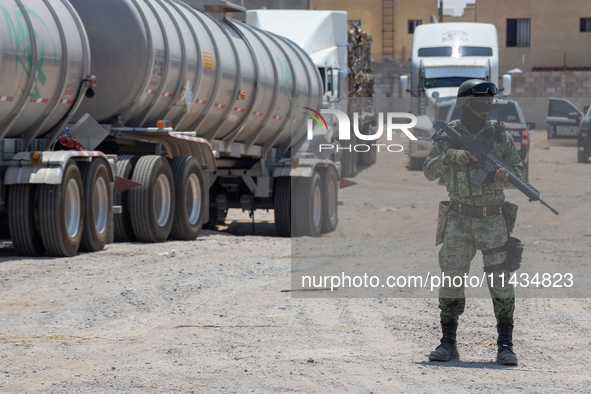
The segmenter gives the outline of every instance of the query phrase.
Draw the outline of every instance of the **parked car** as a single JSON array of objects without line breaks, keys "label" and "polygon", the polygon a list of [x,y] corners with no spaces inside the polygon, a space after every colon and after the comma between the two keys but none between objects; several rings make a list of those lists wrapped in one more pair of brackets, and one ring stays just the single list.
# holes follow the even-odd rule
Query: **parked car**
[{"label": "parked car", "polygon": [[577,161],[581,163],[588,163],[591,156],[591,108],[588,108],[586,114],[582,117],[580,122],[579,127],[577,138]]},{"label": "parked car", "polygon": [[[517,101],[508,99],[499,98],[494,100],[492,108],[489,115],[489,120],[499,120],[504,123],[506,130],[513,138],[518,152],[525,167],[525,179],[528,180],[529,156],[529,131],[523,114]],[[445,122],[447,123],[453,120],[460,119],[462,114],[462,109],[455,106],[455,102],[451,107]]]},{"label": "parked car", "polygon": [[564,145],[575,146],[579,130],[579,126],[581,121],[584,116],[583,112],[567,99],[561,98],[555,98],[549,98],[547,118],[548,145]]}]

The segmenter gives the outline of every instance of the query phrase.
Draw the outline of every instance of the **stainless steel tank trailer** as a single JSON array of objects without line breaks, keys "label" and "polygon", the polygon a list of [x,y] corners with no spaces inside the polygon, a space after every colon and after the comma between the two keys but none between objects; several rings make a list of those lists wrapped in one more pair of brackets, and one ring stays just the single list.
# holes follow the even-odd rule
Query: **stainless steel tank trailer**
[{"label": "stainless steel tank trailer", "polygon": [[[70,256],[81,251],[98,251],[112,240],[150,242],[196,239],[204,225],[214,227],[231,207],[247,210],[274,209],[276,230],[279,236],[318,235],[336,228],[340,165],[336,157],[320,157],[311,150],[316,144],[306,139],[306,116],[300,108],[319,107],[324,93],[318,69],[302,49],[289,40],[225,17],[225,11],[245,11],[240,7],[221,0],[209,0],[211,15],[200,1],[156,0],[0,0],[0,136],[0,232],[11,238],[18,255]],[[320,141],[333,141],[333,135],[319,135]]]}]

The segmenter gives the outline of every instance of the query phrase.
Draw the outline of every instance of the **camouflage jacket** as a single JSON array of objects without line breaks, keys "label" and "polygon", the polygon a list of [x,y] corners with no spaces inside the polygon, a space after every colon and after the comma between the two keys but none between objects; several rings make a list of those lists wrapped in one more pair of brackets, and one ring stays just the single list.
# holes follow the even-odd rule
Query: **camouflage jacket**
[{"label": "camouflage jacket", "polygon": [[[437,141],[430,148],[428,156],[424,164],[423,170],[426,178],[431,181],[443,176],[450,198],[460,203],[473,206],[480,206],[501,205],[506,200],[503,191],[507,186],[502,181],[490,173],[480,188],[470,185],[470,181],[475,175],[479,167],[473,162],[466,166],[460,166],[455,163],[443,164],[447,149],[464,149],[460,146],[456,146],[452,141]],[[517,170],[524,177],[525,169],[517,151],[512,137],[506,132],[506,141],[503,145],[494,132],[497,121],[487,121],[481,130],[475,134],[471,134],[462,124],[460,120],[454,120],[448,124],[467,138],[472,140],[482,136],[481,140],[487,142],[487,146]]]}]

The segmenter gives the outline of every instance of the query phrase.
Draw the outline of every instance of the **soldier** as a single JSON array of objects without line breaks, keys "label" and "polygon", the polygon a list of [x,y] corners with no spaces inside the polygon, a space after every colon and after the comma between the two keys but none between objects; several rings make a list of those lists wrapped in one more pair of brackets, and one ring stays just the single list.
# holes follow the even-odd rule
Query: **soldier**
[{"label": "soldier", "polygon": [[[478,250],[483,251],[484,266],[489,267],[504,263],[507,255],[505,244],[509,237],[506,219],[502,213],[505,202],[504,190],[509,184],[507,175],[503,168],[490,175],[479,188],[471,185],[470,181],[477,171],[476,158],[450,141],[443,138],[432,145],[424,165],[424,174],[428,180],[433,181],[443,176],[450,199],[447,221],[443,234],[443,245],[439,252],[439,266],[447,277],[462,276],[469,272],[471,261]],[[523,177],[525,169],[517,152],[512,138],[497,121],[486,121],[493,103],[493,96],[499,92],[493,83],[475,79],[464,82],[459,88],[456,105],[462,108],[462,119],[453,121],[448,124],[470,140],[478,139],[486,143],[489,148],[514,167]],[[498,340],[497,362],[506,365],[517,365],[517,358],[513,352],[512,340],[514,305],[514,288],[509,283],[509,273],[505,268],[494,273],[492,285],[488,274],[487,280],[497,322]],[[439,290],[439,305],[443,337],[440,344],[429,356],[429,361],[447,361],[458,356],[456,334],[459,316],[463,313],[465,306],[464,285],[456,287],[442,285]],[[505,287],[501,287],[500,276],[504,276]]]}]

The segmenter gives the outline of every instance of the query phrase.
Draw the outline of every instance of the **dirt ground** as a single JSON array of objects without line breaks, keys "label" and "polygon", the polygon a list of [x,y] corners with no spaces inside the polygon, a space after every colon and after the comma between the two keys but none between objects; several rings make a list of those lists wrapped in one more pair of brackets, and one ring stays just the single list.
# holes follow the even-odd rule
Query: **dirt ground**
[{"label": "dirt ground", "polygon": [[[513,368],[495,364],[496,336],[490,298],[469,298],[458,330],[460,360],[447,363],[428,363],[426,355],[439,343],[437,298],[297,298],[282,290],[291,289],[291,240],[274,237],[272,212],[256,215],[255,237],[245,215],[231,213],[229,227],[222,232],[205,231],[195,242],[168,242],[160,244],[110,244],[104,251],[67,258],[21,258],[14,255],[8,244],[0,250],[0,392],[194,392],[419,393],[504,392],[527,393],[589,392],[591,348],[591,303],[589,298],[518,298],[516,309],[515,350],[521,364]],[[437,271],[434,235],[438,201],[446,199],[445,187],[426,181],[421,172],[409,172],[405,167],[408,159],[401,154],[382,153],[376,166],[364,169],[354,180],[358,185],[340,191],[339,228],[322,239],[378,237],[388,234],[394,241],[391,257]],[[562,214],[556,216],[538,203],[530,203],[516,190],[507,190],[508,198],[521,206],[516,234],[526,244],[525,264],[578,272],[575,282],[584,285],[590,278],[584,272],[591,248],[591,165],[577,164],[575,147],[548,147],[543,131],[532,133],[530,182],[542,192],[542,197]],[[473,263],[475,271],[481,263],[478,256]]]}]

